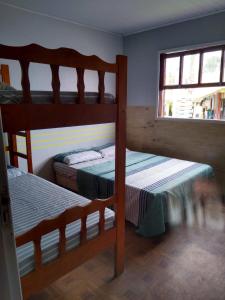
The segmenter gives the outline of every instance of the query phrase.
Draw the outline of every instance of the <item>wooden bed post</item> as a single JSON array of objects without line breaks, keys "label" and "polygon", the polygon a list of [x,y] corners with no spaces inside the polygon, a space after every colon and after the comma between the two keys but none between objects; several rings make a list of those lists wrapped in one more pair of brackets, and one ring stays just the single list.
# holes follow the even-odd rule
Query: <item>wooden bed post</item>
[{"label": "wooden bed post", "polygon": [[[21,157],[27,160],[27,169],[29,173],[33,173],[32,153],[31,142],[31,134],[29,129],[24,132],[8,133],[8,147],[10,160],[10,164],[18,168],[19,164],[18,157]],[[2,82],[8,85],[12,84],[11,83],[10,78],[9,66],[5,64],[1,64],[3,65],[0,65],[0,73],[2,78]],[[17,145],[17,136],[21,136],[25,138],[26,146],[26,154],[25,154],[18,152]]]},{"label": "wooden bed post", "polygon": [[3,82],[8,85],[10,85],[10,79],[9,70],[9,66],[4,64],[3,63],[0,67],[0,71],[2,78],[2,82]]},{"label": "wooden bed post", "polygon": [[116,212],[116,234],[117,232],[115,255],[115,277],[122,273],[124,269],[125,249],[125,175],[126,143],[126,108],[127,86],[127,56],[118,55],[116,59],[118,69],[116,85],[117,110],[116,133],[116,142],[115,177]]},{"label": "wooden bed post", "polygon": [[[19,166],[18,162],[18,158],[15,154],[17,151],[17,142],[16,135],[14,134],[8,134],[9,153],[10,160],[10,164],[16,167],[17,167]],[[10,81],[9,66],[5,64],[1,64],[3,65],[0,65],[2,80],[2,82],[8,85],[12,84],[11,83]]]},{"label": "wooden bed post", "polygon": [[17,153],[18,153],[17,150],[17,139],[16,134],[9,134],[8,132],[8,141],[9,149],[10,163],[11,165],[17,168],[19,167],[19,163]]}]

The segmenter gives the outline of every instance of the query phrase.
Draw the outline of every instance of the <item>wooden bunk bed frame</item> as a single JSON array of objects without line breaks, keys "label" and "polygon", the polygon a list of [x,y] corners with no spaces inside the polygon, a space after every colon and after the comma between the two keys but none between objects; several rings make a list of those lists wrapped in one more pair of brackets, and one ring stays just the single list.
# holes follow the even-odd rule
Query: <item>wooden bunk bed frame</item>
[{"label": "wooden bunk bed frame", "polygon": [[[27,169],[29,173],[33,173],[32,153],[31,142],[31,135],[30,130],[23,131],[25,132],[20,131],[14,134],[12,134],[8,133],[8,146],[6,147],[6,151],[9,151],[10,160],[10,164],[16,167],[19,167],[19,156],[27,161]],[[9,68],[9,66],[5,64],[0,64],[0,69],[1,81],[6,84],[9,85],[11,84]],[[18,151],[17,142],[17,137],[19,136],[25,138],[26,150],[26,154],[23,153]]]},{"label": "wooden bunk bed frame", "polygon": [[[81,125],[115,122],[116,126],[116,163],[114,192],[113,196],[104,201],[94,200],[88,206],[70,208],[54,219],[45,220],[31,230],[16,238],[16,243],[18,247],[29,242],[33,242],[35,251],[35,270],[21,278],[23,296],[26,300],[30,295],[44,288],[57,279],[108,247],[115,246],[115,277],[124,271],[125,233],[125,153],[126,129],[126,95],[127,73],[127,57],[120,55],[116,56],[116,64],[107,63],[96,56],[86,56],[68,48],[52,49],[47,49],[35,44],[22,47],[15,47],[0,45],[0,58],[19,61],[22,73],[22,79],[23,101],[19,104],[4,104],[0,105],[3,127],[3,132],[13,135],[21,131]],[[52,72],[52,104],[32,104],[29,79],[29,63],[49,64]],[[60,89],[59,66],[71,67],[77,70],[77,76],[78,102],[73,104],[60,104]],[[41,243],[42,236],[57,229],[60,233],[59,246],[59,255],[57,259],[47,264],[42,264]],[[85,96],[84,73],[85,69],[97,71],[99,79],[98,91],[100,96],[97,104],[85,104]],[[66,225],[78,219],[81,219],[80,245],[71,251],[66,251],[65,247],[66,243],[65,231]],[[112,104],[106,104],[104,100],[104,78],[106,71],[116,75],[116,102]],[[87,229],[86,225],[87,215],[98,210],[100,214],[99,229],[99,235],[91,240],[87,240]],[[106,207],[114,205],[115,215],[115,223],[113,229],[104,230],[104,212]],[[13,154],[10,150],[11,161],[16,167],[17,163],[13,159]]]}]

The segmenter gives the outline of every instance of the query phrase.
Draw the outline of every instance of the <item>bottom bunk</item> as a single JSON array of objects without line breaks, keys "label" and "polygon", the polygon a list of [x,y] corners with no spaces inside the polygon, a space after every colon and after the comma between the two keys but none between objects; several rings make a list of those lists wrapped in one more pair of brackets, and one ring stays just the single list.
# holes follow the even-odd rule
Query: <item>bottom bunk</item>
[{"label": "bottom bunk", "polygon": [[116,235],[114,223],[115,219],[115,213],[106,207],[113,204],[113,198],[103,201],[91,201],[79,195],[73,193],[32,174],[25,173],[15,168],[8,169],[9,187],[11,201],[12,215],[17,247],[16,252],[24,299],[28,297],[32,294],[45,287],[52,282],[104,249],[115,244],[116,240]]}]

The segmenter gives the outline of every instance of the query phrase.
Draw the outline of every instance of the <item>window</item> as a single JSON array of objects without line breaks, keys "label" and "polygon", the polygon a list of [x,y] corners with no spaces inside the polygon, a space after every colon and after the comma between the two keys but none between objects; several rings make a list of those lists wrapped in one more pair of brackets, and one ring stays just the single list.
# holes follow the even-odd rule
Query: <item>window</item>
[{"label": "window", "polygon": [[210,47],[179,52],[167,53],[162,53],[160,56],[160,71],[159,94],[159,98],[158,117],[178,118],[199,119],[204,119],[225,120],[225,45]]}]

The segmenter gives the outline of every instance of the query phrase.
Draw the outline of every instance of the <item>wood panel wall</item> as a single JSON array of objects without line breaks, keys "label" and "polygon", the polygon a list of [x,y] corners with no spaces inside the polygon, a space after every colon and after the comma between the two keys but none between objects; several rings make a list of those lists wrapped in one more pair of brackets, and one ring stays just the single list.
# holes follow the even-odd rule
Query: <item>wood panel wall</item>
[{"label": "wood panel wall", "polygon": [[127,112],[127,142],[130,149],[149,152],[162,155],[188,160],[210,164],[214,168],[217,178],[225,192],[225,123],[215,123],[187,120],[155,120],[156,115],[154,107],[129,106]]}]

